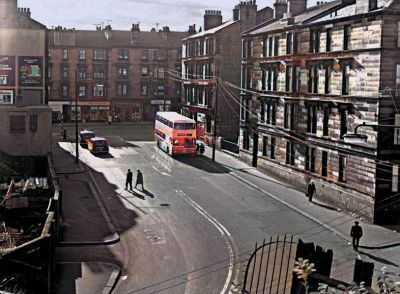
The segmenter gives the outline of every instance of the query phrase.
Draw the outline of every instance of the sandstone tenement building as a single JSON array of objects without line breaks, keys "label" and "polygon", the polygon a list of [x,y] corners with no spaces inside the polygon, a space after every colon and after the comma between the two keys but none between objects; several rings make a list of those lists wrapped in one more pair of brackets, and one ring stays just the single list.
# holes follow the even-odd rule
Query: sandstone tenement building
[{"label": "sandstone tenement building", "polygon": [[241,102],[242,106],[239,144],[241,158],[303,185],[313,178],[317,184],[317,197],[331,203],[336,207],[358,214],[373,222],[385,222],[388,216],[397,217],[399,204],[399,163],[400,147],[399,132],[395,125],[399,126],[400,50],[400,0],[339,0],[328,2],[319,2],[316,6],[307,8],[307,0],[283,1],[275,3],[277,18],[253,28],[243,34]]}]

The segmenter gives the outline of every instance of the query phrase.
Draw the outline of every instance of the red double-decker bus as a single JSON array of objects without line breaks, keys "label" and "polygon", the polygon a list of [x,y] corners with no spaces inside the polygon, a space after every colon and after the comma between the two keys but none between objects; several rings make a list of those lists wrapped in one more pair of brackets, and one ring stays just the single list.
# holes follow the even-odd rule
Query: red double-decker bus
[{"label": "red double-decker bus", "polygon": [[172,156],[178,154],[196,154],[196,126],[195,121],[176,112],[157,112],[155,124],[155,138],[157,142],[157,146]]}]

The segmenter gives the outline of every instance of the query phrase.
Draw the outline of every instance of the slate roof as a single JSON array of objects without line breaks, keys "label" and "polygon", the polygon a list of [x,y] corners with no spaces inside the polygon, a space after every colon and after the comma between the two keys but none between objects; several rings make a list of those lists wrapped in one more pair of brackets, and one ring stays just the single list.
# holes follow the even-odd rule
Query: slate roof
[{"label": "slate roof", "polygon": [[[69,35],[70,40],[74,34],[75,40],[73,46],[87,48],[102,48],[125,47],[131,47],[131,43],[132,31],[113,30],[111,32],[111,37],[107,40],[106,35],[104,30],[64,30],[51,30],[49,33],[49,46],[55,46],[54,41],[55,39],[53,35],[59,33]],[[136,47],[151,48],[162,48],[181,47],[181,40],[189,36],[189,32],[175,32],[171,31],[166,33],[164,32],[148,32],[140,31],[138,42]],[[63,45],[71,45],[69,41]],[[55,44],[59,46],[63,44]]]},{"label": "slate roof", "polygon": [[[336,1],[329,2],[308,8],[306,11],[298,15],[294,16],[295,24],[301,24],[310,21],[316,17],[323,14],[332,9],[341,5],[342,1],[340,0],[334,0]],[[285,29],[287,27],[286,23],[279,20],[273,22],[269,22],[264,26],[259,26],[253,30],[250,30],[246,33],[249,35],[254,35],[272,31],[281,30]]]},{"label": "slate roof", "polygon": [[213,34],[233,24],[239,22],[237,21],[228,21],[218,26],[213,28],[202,32],[198,33],[186,38],[185,40],[190,39],[196,38],[204,36]]},{"label": "slate roof", "polygon": [[46,26],[31,18],[27,16],[17,12],[17,13],[10,15],[9,14],[5,16],[0,12],[0,28],[4,28],[23,29],[46,29]]}]

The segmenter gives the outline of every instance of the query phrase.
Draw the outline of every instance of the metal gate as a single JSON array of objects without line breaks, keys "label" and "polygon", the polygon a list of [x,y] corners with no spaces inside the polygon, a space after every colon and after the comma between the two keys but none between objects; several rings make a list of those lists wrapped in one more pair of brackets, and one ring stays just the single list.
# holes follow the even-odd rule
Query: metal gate
[{"label": "metal gate", "polygon": [[294,266],[297,243],[293,242],[293,235],[290,238],[285,235],[282,241],[278,235],[274,241],[272,236],[267,244],[264,239],[263,244],[259,247],[256,242],[255,250],[251,256],[247,265],[243,285],[242,293],[250,294],[267,293],[273,294],[277,293],[281,294],[290,293],[292,284],[292,270]]}]

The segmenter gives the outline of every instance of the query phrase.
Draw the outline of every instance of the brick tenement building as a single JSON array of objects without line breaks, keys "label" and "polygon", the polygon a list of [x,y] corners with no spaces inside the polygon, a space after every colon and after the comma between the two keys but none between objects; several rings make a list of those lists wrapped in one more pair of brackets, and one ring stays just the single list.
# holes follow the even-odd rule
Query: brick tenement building
[{"label": "brick tenement building", "polygon": [[0,104],[0,132],[1,136],[0,145],[0,157],[4,153],[17,157],[26,157],[24,165],[28,168],[33,166],[35,156],[46,156],[51,150],[51,111],[47,106],[45,86],[46,52],[46,27],[31,18],[30,9],[17,7],[17,0],[0,0]]},{"label": "brick tenement building", "polygon": [[131,31],[112,30],[111,26],[94,30],[79,30],[58,28],[50,30],[48,34],[49,54],[49,77],[50,81],[49,104],[53,110],[53,114],[59,116],[63,113],[65,121],[74,120],[75,96],[78,96],[78,120],[87,121],[105,121],[108,115],[113,115],[115,120],[128,121],[153,121],[156,111],[166,109],[177,110],[180,100],[180,83],[169,78],[167,74],[168,70],[181,71],[181,40],[189,36],[191,32],[174,32],[165,27],[159,31],[141,32],[138,24],[133,24]]},{"label": "brick tenement building", "polygon": [[194,118],[205,130],[204,138],[208,144],[212,142],[214,133],[214,121],[215,107],[217,107],[217,127],[216,134],[227,141],[237,142],[239,127],[239,100],[230,100],[230,93],[217,85],[217,79],[230,82],[239,86],[240,78],[241,33],[257,24],[272,18],[273,10],[269,8],[265,8],[257,12],[256,1],[243,1],[236,5],[233,11],[233,20],[222,23],[221,11],[207,10],[204,16],[204,31],[184,39],[182,43],[183,49],[182,76],[183,80],[182,109],[183,114]]},{"label": "brick tenement building", "polygon": [[[391,126],[399,124],[398,117],[400,77],[399,0],[389,1],[350,0],[334,1],[306,9],[306,0],[296,0],[289,4],[279,0],[279,7],[286,6],[297,11],[287,11],[280,19],[254,28],[243,35],[244,48],[253,48],[243,52],[242,65],[242,101],[243,111],[241,115],[240,155],[243,159],[302,185],[314,178],[317,185],[317,197],[337,207],[358,214],[375,223],[388,221],[387,216],[398,223],[399,191],[398,169],[400,150],[398,131]],[[349,133],[364,134],[367,142],[350,140]]]}]

